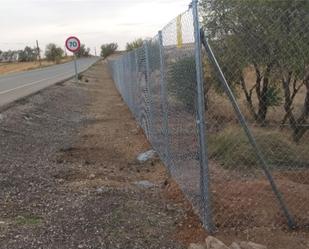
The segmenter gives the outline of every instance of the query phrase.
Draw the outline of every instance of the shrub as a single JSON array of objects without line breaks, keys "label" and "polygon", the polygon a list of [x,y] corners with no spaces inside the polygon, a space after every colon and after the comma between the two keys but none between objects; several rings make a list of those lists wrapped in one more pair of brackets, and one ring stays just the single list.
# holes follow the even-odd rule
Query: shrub
[{"label": "shrub", "polygon": [[84,44],[81,44],[80,49],[77,53],[76,51],[76,55],[78,58],[85,57],[89,57],[90,55],[90,48],[86,48]]},{"label": "shrub", "polygon": [[137,39],[131,42],[128,42],[126,45],[126,51],[131,51],[143,46],[143,39],[139,38],[140,39]]},{"label": "shrub", "polygon": [[56,44],[51,43],[46,46],[46,48],[45,55],[47,60],[57,62],[55,63],[59,63],[61,59],[63,56],[64,52],[62,48],[57,46]]},{"label": "shrub", "polygon": [[118,48],[118,44],[114,43],[110,43],[108,44],[103,44],[101,47],[101,57],[103,57],[103,59],[104,59],[113,54]]}]

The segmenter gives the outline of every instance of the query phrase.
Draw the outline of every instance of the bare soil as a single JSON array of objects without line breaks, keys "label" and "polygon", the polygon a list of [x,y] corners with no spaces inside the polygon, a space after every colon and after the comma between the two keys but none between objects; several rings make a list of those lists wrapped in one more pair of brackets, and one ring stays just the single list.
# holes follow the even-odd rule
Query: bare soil
[{"label": "bare soil", "polygon": [[[70,81],[54,86],[26,99],[17,102],[9,109],[0,114],[0,249],[31,248],[55,249],[80,248],[119,248],[124,249],[137,248],[186,248],[191,242],[201,242],[208,236],[194,212],[190,204],[184,197],[178,186],[168,175],[161,161],[157,158],[142,164],[135,160],[138,154],[151,148],[147,139],[118,93],[110,76],[105,62],[100,62],[84,73],[80,83],[76,84]],[[237,221],[250,205],[239,202],[233,203],[226,198],[224,203],[215,203],[215,208],[224,208],[222,215],[230,215],[236,219],[234,224],[223,223],[216,236],[229,244],[233,241],[248,240],[268,245],[270,249],[309,249],[309,233],[304,229],[293,232],[282,229],[257,226],[250,220],[240,226],[248,229],[234,229],[239,225]],[[227,182],[231,186],[225,196],[249,198],[246,189],[233,189],[233,182]],[[146,188],[139,187],[136,182],[146,180],[153,183],[154,187]],[[215,182],[217,194],[222,190],[223,181]],[[256,182],[258,188],[267,188],[263,182]],[[228,216],[222,216],[221,220],[226,222]]]},{"label": "bare soil", "polygon": [[[167,197],[169,181],[165,168],[157,158],[143,164],[137,162],[136,156],[150,148],[142,130],[138,127],[131,114],[117,92],[104,64],[100,62],[85,73],[79,85],[69,81],[45,90],[38,94],[15,103],[11,108],[1,113],[0,130],[0,189],[0,248],[75,248],[184,248],[184,244],[176,238],[178,226],[183,227],[182,221],[190,214],[190,208],[186,211],[184,202],[175,202]],[[136,182],[144,180],[154,183],[154,187],[148,188],[139,187]]]}]

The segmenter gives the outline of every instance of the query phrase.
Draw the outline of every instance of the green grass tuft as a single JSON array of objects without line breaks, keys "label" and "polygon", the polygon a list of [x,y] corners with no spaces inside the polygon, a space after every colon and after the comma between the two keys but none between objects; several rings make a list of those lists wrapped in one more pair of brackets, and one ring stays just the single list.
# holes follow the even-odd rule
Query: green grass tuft
[{"label": "green grass tuft", "polygon": [[33,226],[38,225],[42,223],[42,219],[40,217],[32,216],[19,216],[17,217],[16,217],[15,221],[17,225],[31,225]]}]

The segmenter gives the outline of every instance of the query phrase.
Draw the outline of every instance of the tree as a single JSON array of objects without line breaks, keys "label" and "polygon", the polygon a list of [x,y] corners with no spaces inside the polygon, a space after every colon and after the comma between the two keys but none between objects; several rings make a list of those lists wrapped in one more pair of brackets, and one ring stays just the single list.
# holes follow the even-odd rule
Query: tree
[{"label": "tree", "polygon": [[83,57],[89,57],[90,55],[90,48],[88,48],[86,49],[84,44],[81,44],[80,50],[76,53],[76,55],[78,58]]},{"label": "tree", "polygon": [[[269,46],[266,32],[260,32],[269,20],[267,17],[272,16],[268,9],[262,8],[259,1],[225,0],[218,0],[212,1],[208,0],[204,0],[203,7],[207,12],[206,16],[207,22],[207,30],[218,59],[229,82],[235,85],[240,85],[245,95],[249,109],[256,121],[263,125],[265,124],[268,108],[279,104],[279,100],[275,84],[271,80],[270,76],[274,66],[273,53]],[[251,85],[246,81],[243,70],[251,66],[254,68],[256,76],[255,84]],[[253,103],[253,91],[255,91],[259,103],[256,109]],[[265,19],[260,19],[266,15]]]},{"label": "tree", "polygon": [[45,55],[47,60],[57,62],[55,63],[59,63],[61,59],[63,56],[64,52],[62,48],[57,46],[56,44],[52,43],[51,43],[46,46],[46,48]]},{"label": "tree", "polygon": [[143,39],[139,38],[140,39],[137,39],[131,42],[128,42],[126,45],[126,51],[131,51],[136,49],[142,46],[143,46]]},{"label": "tree", "polygon": [[117,50],[118,46],[118,44],[116,43],[111,43],[107,44],[103,44],[101,47],[101,57],[106,58],[112,54]]},{"label": "tree", "polygon": [[[305,86],[309,80],[308,71],[308,38],[309,38],[308,21],[309,2],[305,0],[294,1],[258,0],[253,1],[235,0],[203,0],[202,5],[204,12],[205,25],[213,48],[225,74],[230,84],[240,86],[252,115],[261,125],[265,125],[269,107],[281,105],[284,100],[284,107],[286,114],[283,121],[289,120],[294,133],[295,140],[299,140],[299,126],[304,127],[308,114],[307,96],[304,102],[304,109],[297,122],[292,113],[293,102],[300,89]],[[245,71],[252,67],[255,74],[255,83],[245,78]],[[282,92],[284,96],[283,100],[281,96]]]},{"label": "tree", "polygon": [[30,46],[26,46],[23,50],[18,51],[18,60],[21,62],[26,62],[35,61],[37,58],[37,49],[29,47]]},{"label": "tree", "polygon": [[[281,123],[283,124],[288,121],[293,131],[293,139],[298,142],[303,136],[309,128],[307,124],[309,113],[309,59],[308,55],[309,51],[309,46],[308,42],[309,38],[309,30],[308,26],[309,18],[308,14],[309,10],[309,2],[304,0],[298,1],[283,1],[275,5],[286,15],[276,15],[276,17],[282,25],[279,26],[278,39],[275,40],[279,53],[276,54],[276,58],[279,75],[281,82],[284,95],[284,109],[286,113]],[[296,98],[302,89],[304,89],[306,93],[304,98],[303,107],[301,111],[295,109],[294,103]]]}]

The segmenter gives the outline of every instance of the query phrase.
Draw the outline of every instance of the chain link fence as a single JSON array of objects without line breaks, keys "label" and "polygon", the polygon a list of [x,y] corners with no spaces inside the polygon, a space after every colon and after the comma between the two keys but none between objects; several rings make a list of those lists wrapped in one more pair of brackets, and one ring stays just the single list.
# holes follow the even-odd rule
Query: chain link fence
[{"label": "chain link fence", "polygon": [[229,229],[243,230],[253,227],[296,227],[301,228],[309,225],[309,146],[308,142],[309,82],[309,1],[282,1],[202,0],[198,9],[197,2],[193,1],[189,10],[180,15],[166,26],[152,39],[144,42],[142,47],[109,61],[113,78],[119,91],[153,146],[175,180],[192,203],[207,229],[211,231]]},{"label": "chain link fence", "polygon": [[[309,222],[309,135],[308,131],[309,96],[309,1],[232,1],[222,0],[210,1],[202,1],[202,12],[205,35],[224,76],[230,87],[257,145],[257,149],[252,146],[234,110],[223,86],[218,69],[208,55],[204,60],[207,89],[207,131],[213,200],[214,219],[217,227],[234,227],[239,228],[269,226],[267,227],[281,226],[287,222],[284,218],[288,217],[290,226],[307,226]],[[272,193],[277,190],[269,184],[269,179],[257,154],[257,150],[261,151],[262,158],[279,192],[279,196]],[[277,201],[281,196],[281,207],[285,206],[286,215],[278,209]]]}]

